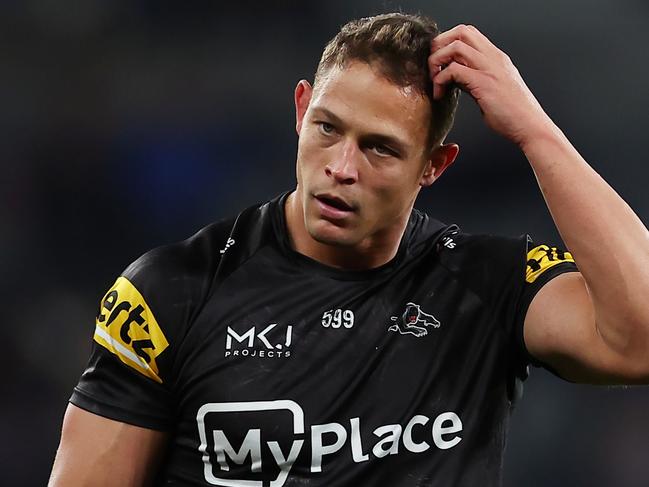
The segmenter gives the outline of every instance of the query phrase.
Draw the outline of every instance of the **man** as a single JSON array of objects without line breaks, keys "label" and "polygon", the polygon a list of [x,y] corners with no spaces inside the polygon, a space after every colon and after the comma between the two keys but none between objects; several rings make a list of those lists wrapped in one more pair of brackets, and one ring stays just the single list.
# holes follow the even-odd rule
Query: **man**
[{"label": "man", "polygon": [[[445,486],[499,485],[507,419],[528,363],[546,366],[567,380],[596,383],[647,383],[649,374],[649,233],[630,208],[586,163],[536,102],[507,56],[474,27],[461,25],[439,35],[433,22],[417,16],[392,14],[351,22],[326,46],[312,86],[304,79],[295,87],[296,128],[299,135],[296,190],[208,227],[184,242],[150,251],[125,270],[99,304],[92,358],[70,400],[50,486],[87,485],[353,486],[362,485]],[[518,145],[528,158],[559,230],[570,252],[532,243],[528,239],[468,235],[412,209],[419,190],[434,183],[457,156],[458,145],[442,143],[452,123],[457,97],[455,84],[475,98],[489,127]]]}]

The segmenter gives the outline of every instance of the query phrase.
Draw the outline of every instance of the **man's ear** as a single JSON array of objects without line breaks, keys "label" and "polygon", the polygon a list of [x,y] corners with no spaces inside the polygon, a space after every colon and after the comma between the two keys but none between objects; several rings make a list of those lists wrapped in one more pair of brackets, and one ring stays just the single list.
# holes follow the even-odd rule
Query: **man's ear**
[{"label": "man's ear", "polygon": [[455,160],[459,152],[459,145],[452,143],[450,144],[442,144],[431,150],[424,172],[420,181],[420,186],[424,187],[429,186],[439,178],[446,168],[448,168]]},{"label": "man's ear", "polygon": [[296,131],[298,135],[300,134],[303,120],[310,102],[313,90],[311,84],[305,80],[300,80],[295,89],[294,97],[296,116]]}]

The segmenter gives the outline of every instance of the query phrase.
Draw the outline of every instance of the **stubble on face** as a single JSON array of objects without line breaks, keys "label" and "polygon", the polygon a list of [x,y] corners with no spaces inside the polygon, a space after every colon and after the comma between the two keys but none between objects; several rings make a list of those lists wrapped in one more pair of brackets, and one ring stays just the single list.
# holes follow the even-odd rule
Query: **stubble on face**
[{"label": "stubble on face", "polygon": [[[337,247],[344,253],[382,252],[386,248],[389,254],[397,248],[414,202],[420,188],[419,182],[425,165],[425,145],[430,114],[429,102],[412,88],[395,86],[368,64],[357,62],[342,68],[333,68],[320,79],[314,91],[302,124],[299,141],[296,173],[298,181],[297,191],[301,224],[310,238],[322,247]],[[318,195],[342,199],[354,207],[354,211],[339,219],[328,218],[318,203]],[[376,153],[379,149],[377,134],[400,142],[398,157],[384,157]],[[330,124],[335,130],[335,136],[323,135],[321,121]],[[346,180],[339,175],[348,172],[351,176]],[[329,169],[336,169],[338,177],[333,176]],[[331,120],[327,113],[335,114],[335,120]]]}]

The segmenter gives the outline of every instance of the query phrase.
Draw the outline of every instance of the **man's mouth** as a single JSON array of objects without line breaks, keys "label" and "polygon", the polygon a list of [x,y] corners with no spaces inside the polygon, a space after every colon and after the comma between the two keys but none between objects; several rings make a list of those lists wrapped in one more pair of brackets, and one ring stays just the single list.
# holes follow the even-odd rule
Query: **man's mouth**
[{"label": "man's mouth", "polygon": [[345,211],[353,211],[352,206],[347,203],[343,200],[339,198],[325,195],[321,196],[316,196],[317,199],[332,207]]},{"label": "man's mouth", "polygon": [[328,194],[314,195],[322,216],[334,219],[340,219],[345,217],[355,211],[355,207],[340,197]]}]

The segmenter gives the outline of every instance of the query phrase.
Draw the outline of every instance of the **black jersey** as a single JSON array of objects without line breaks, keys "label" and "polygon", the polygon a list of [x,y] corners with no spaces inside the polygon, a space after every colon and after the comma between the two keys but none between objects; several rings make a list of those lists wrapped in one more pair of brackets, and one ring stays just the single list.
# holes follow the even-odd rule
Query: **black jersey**
[{"label": "black jersey", "polygon": [[284,218],[284,196],[244,211],[236,218],[210,225],[188,240],[150,251],[128,267],[101,301],[90,362],[71,398],[71,403],[99,415],[144,427],[170,431],[170,446],[156,485],[257,487],[306,486],[499,486],[509,412],[530,359],[523,344],[522,325],[529,302],[544,283],[560,273],[577,270],[570,254],[545,246],[531,247],[529,237],[510,238],[470,235],[413,210],[396,256],[384,266],[362,272],[334,269],[295,252],[289,245]]}]

